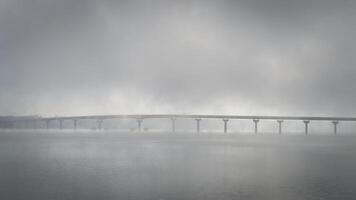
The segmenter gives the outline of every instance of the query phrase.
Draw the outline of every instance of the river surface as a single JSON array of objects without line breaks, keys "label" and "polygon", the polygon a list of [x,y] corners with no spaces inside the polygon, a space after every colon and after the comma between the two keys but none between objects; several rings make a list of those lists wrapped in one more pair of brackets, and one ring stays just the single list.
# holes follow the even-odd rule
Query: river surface
[{"label": "river surface", "polygon": [[96,132],[4,132],[0,133],[0,199],[9,200],[115,200],[137,200],[202,199],[277,200],[314,200],[329,199],[351,200],[356,199],[356,136],[319,136],[237,135],[212,134],[132,133]]}]

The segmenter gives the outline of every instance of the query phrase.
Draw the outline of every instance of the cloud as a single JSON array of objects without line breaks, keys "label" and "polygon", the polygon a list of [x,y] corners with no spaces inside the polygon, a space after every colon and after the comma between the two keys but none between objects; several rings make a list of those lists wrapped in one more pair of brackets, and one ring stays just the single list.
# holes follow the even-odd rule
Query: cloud
[{"label": "cloud", "polygon": [[76,0],[52,1],[37,0],[29,2],[24,0],[10,1],[2,0],[0,16],[0,90],[1,94],[0,107],[1,114],[30,114],[55,115],[121,113],[193,113],[329,115],[352,115],[355,111],[356,96],[353,91],[353,81],[356,75],[355,60],[352,55],[355,50],[355,3],[351,1],[285,1],[279,0],[259,1],[255,0],[227,1],[93,1]]}]

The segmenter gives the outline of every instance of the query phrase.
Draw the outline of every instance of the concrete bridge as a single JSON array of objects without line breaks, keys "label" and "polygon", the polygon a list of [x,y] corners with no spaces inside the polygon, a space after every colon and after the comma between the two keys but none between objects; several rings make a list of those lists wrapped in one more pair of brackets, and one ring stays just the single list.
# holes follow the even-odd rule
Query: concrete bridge
[{"label": "concrete bridge", "polygon": [[307,135],[309,131],[309,126],[310,122],[315,121],[330,121],[333,125],[333,131],[336,135],[339,122],[346,121],[356,121],[356,118],[352,117],[319,117],[297,116],[269,116],[247,115],[190,115],[160,114],[145,114],[141,115],[102,115],[80,116],[47,117],[39,117],[35,116],[29,117],[13,117],[6,120],[8,121],[4,121],[4,119],[0,119],[1,124],[8,123],[15,124],[20,122],[33,123],[33,128],[36,128],[37,121],[45,121],[45,129],[50,129],[50,125],[52,121],[59,121],[59,129],[62,130],[64,121],[73,121],[73,129],[76,130],[77,128],[77,122],[80,120],[95,120],[97,124],[97,129],[101,130],[103,125],[103,121],[110,119],[131,119],[136,120],[137,126],[137,131],[140,132],[142,131],[142,124],[145,119],[170,119],[172,124],[171,125],[171,131],[174,132],[176,131],[176,120],[183,119],[191,119],[196,121],[196,132],[200,133],[200,124],[201,120],[208,119],[213,119],[222,120],[223,124],[223,132],[226,133],[228,132],[228,122],[231,120],[251,120],[254,124],[254,131],[257,135],[258,131],[258,125],[261,120],[274,120],[278,125],[278,133],[282,135],[282,126],[284,121],[301,121],[304,125],[304,131]]}]

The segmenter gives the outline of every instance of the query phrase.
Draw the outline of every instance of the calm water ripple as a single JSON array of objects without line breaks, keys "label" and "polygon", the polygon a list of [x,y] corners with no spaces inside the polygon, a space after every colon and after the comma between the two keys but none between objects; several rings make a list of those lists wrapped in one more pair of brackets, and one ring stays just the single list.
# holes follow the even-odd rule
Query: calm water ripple
[{"label": "calm water ripple", "polygon": [[24,199],[28,200],[55,199],[61,200],[120,199],[222,199],[304,200],[335,199],[351,200],[356,198],[356,136],[250,136],[211,134],[141,134],[112,133],[30,132],[0,132],[0,199]]}]

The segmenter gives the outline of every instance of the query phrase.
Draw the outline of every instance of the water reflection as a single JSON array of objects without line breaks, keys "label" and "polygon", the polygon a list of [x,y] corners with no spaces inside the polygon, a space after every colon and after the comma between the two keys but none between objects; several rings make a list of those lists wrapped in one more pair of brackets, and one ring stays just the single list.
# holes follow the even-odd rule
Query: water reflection
[{"label": "water reflection", "polygon": [[262,136],[214,135],[203,134],[199,135],[138,134],[58,133],[0,133],[0,199],[150,199],[291,199],[354,199],[356,192],[354,184],[356,180],[356,137],[348,136],[329,137],[325,136]]}]

